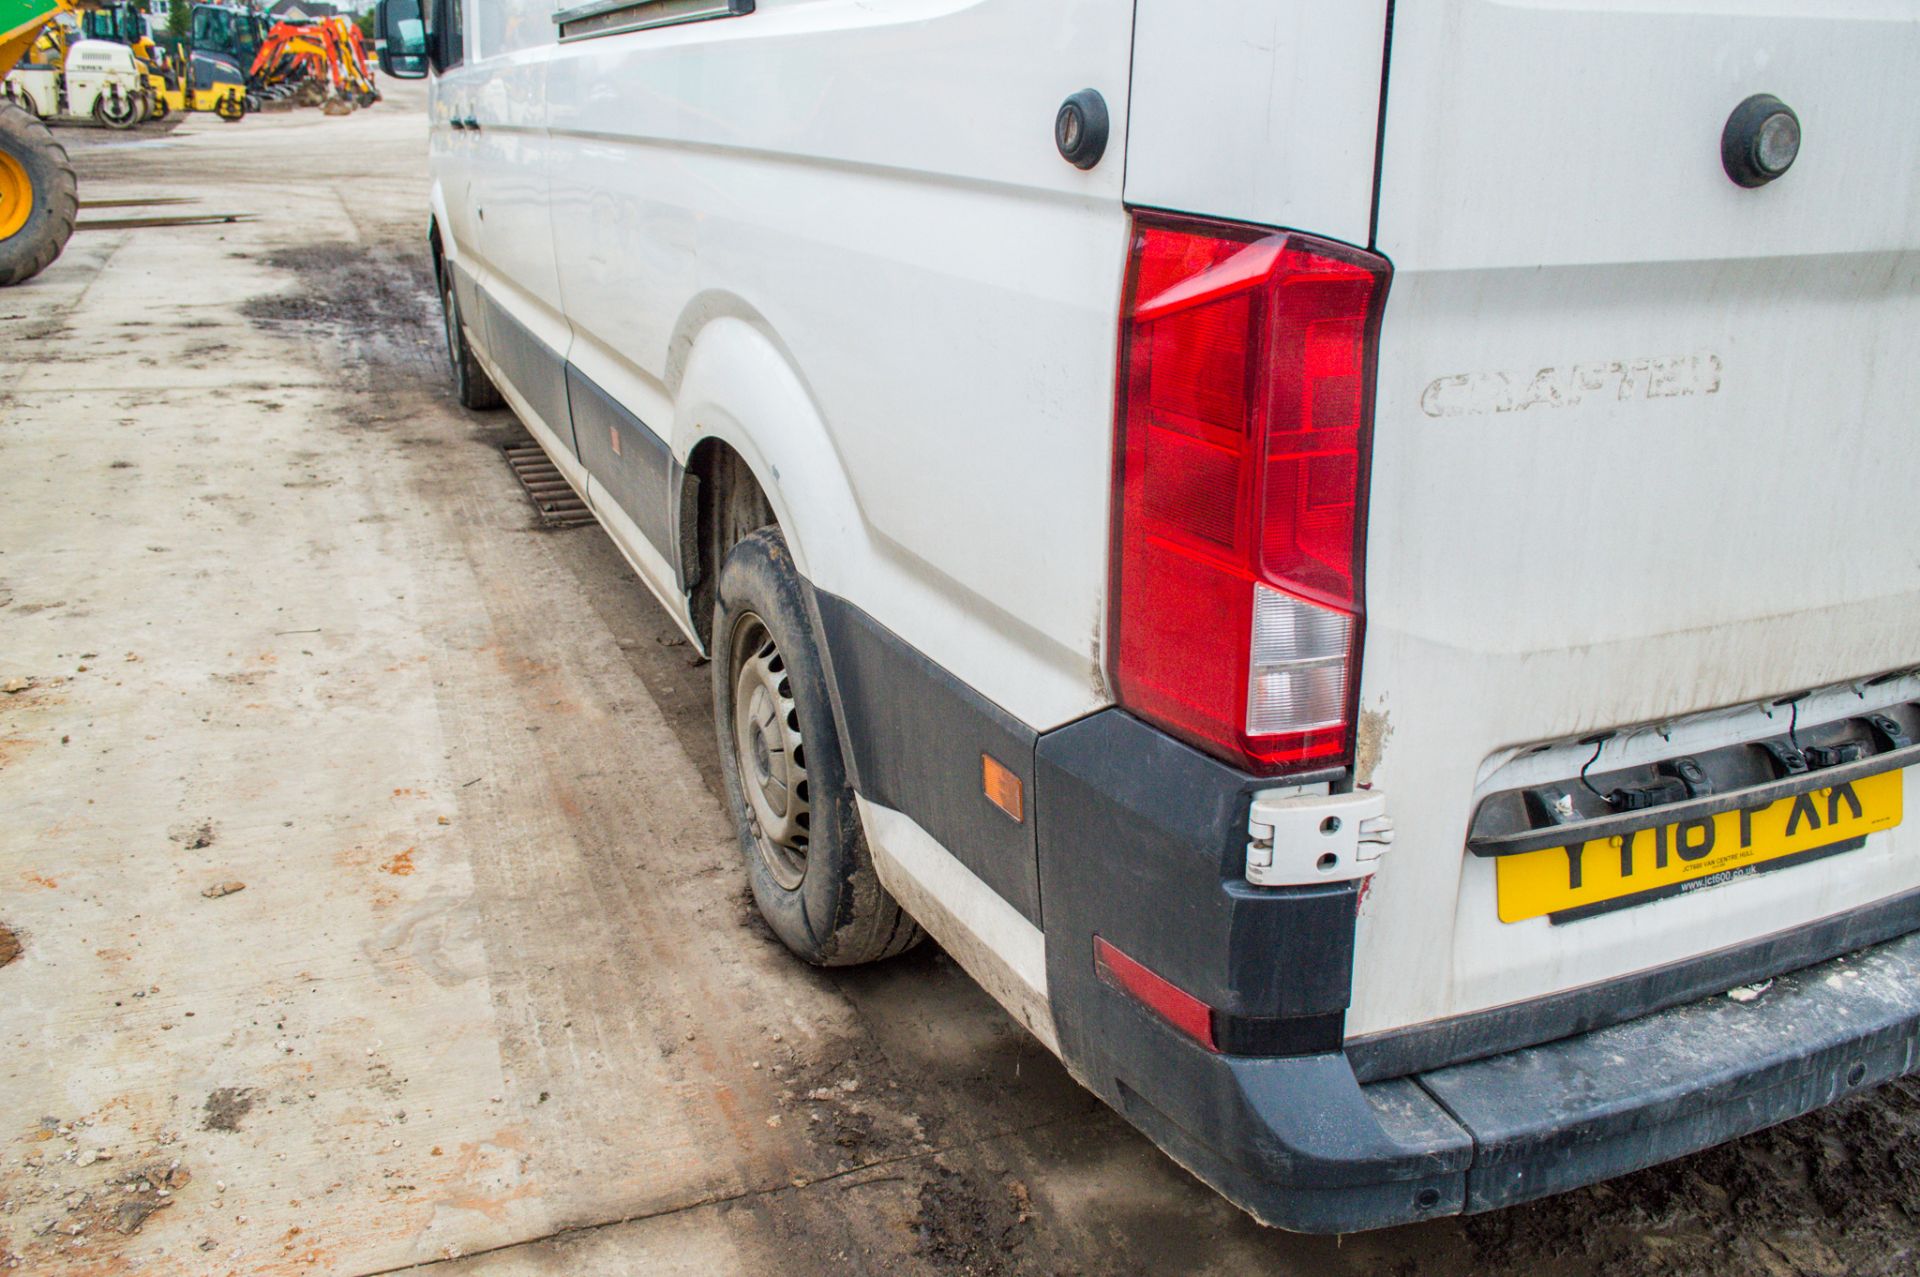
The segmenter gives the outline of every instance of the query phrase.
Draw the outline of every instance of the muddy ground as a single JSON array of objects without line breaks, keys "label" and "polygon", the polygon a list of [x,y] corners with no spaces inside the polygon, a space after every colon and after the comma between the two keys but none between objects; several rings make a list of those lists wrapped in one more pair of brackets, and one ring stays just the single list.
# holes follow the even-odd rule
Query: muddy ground
[{"label": "muddy ground", "polygon": [[1904,1082],[1692,1159],[1502,1214],[1337,1240],[1263,1231],[1185,1174],[1082,1090],[931,945],[874,969],[820,972],[790,962],[754,916],[721,815],[706,671],[597,529],[544,529],[499,456],[519,432],[507,414],[468,414],[451,403],[424,243],[420,94],[403,85],[385,106],[336,121],[307,112],[224,125],[194,119],[167,137],[79,136],[83,196],[188,198],[256,219],[223,226],[85,232],[44,279],[0,299],[0,664],[0,842],[0,1266],[58,1273],[711,1273],[1913,1273],[1919,1267],[1920,1091]]}]

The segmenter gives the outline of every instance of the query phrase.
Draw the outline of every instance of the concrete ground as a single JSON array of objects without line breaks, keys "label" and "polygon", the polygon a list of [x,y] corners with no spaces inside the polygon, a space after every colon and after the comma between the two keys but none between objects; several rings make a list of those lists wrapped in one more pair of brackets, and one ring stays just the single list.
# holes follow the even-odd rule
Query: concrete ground
[{"label": "concrete ground", "polygon": [[1913,1271],[1919,1103],[1901,1086],[1705,1156],[1493,1218],[1338,1240],[1266,1232],[1193,1180],[1083,1091],[932,946],[875,968],[821,973],[790,960],[754,918],[719,803],[706,674],[597,529],[543,531],[500,456],[514,423],[451,403],[423,247],[425,134],[419,86],[391,86],[387,104],[338,120],[309,111],[131,135],[70,132],[87,201],[182,198],[191,204],[91,209],[89,218],[232,211],[252,219],[217,225],[83,230],[41,280],[0,295],[0,1115],[0,1267],[55,1273],[551,1273],[1474,1272]]}]

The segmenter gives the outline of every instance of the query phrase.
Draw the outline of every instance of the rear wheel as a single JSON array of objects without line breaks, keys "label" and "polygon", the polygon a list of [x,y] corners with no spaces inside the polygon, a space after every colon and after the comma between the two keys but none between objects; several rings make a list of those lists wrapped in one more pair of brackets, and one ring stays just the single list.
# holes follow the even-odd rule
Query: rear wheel
[{"label": "rear wheel", "polygon": [[727,794],[756,905],[772,930],[794,954],[815,965],[838,966],[876,961],[908,950],[922,938],[919,928],[879,883],[847,776],[821,663],[794,566],[778,528],[765,528],[743,539],[730,553],[719,579],[712,638],[715,717]]},{"label": "rear wheel", "polygon": [[72,232],[78,207],[76,178],[66,152],[43,123],[15,105],[0,103],[0,286],[20,283],[38,274],[59,256]]},{"label": "rear wheel", "polygon": [[497,388],[479,364],[467,340],[451,267],[441,260],[437,268],[443,313],[443,325],[448,355],[455,383],[456,396],[461,405],[470,409],[485,410],[501,407],[503,400]]}]

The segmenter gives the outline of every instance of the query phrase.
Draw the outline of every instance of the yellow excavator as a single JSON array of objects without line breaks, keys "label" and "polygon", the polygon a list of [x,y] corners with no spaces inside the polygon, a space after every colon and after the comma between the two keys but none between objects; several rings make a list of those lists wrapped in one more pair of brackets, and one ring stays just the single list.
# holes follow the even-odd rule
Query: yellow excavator
[{"label": "yellow excavator", "polygon": [[[79,205],[75,175],[66,150],[36,116],[14,103],[0,101],[0,287],[31,279],[59,256],[72,232]],[[0,78],[11,72],[31,48],[44,27],[59,12],[78,8],[74,0],[0,0]]]}]

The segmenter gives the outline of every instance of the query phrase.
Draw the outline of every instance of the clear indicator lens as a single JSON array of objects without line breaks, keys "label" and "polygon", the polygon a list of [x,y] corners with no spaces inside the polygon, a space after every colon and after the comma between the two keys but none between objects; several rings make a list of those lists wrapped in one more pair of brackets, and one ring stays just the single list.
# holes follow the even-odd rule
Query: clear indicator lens
[{"label": "clear indicator lens", "polygon": [[1249,736],[1302,732],[1342,724],[1347,710],[1348,673],[1354,618],[1343,612],[1312,604],[1269,587],[1255,584],[1246,727]]}]

